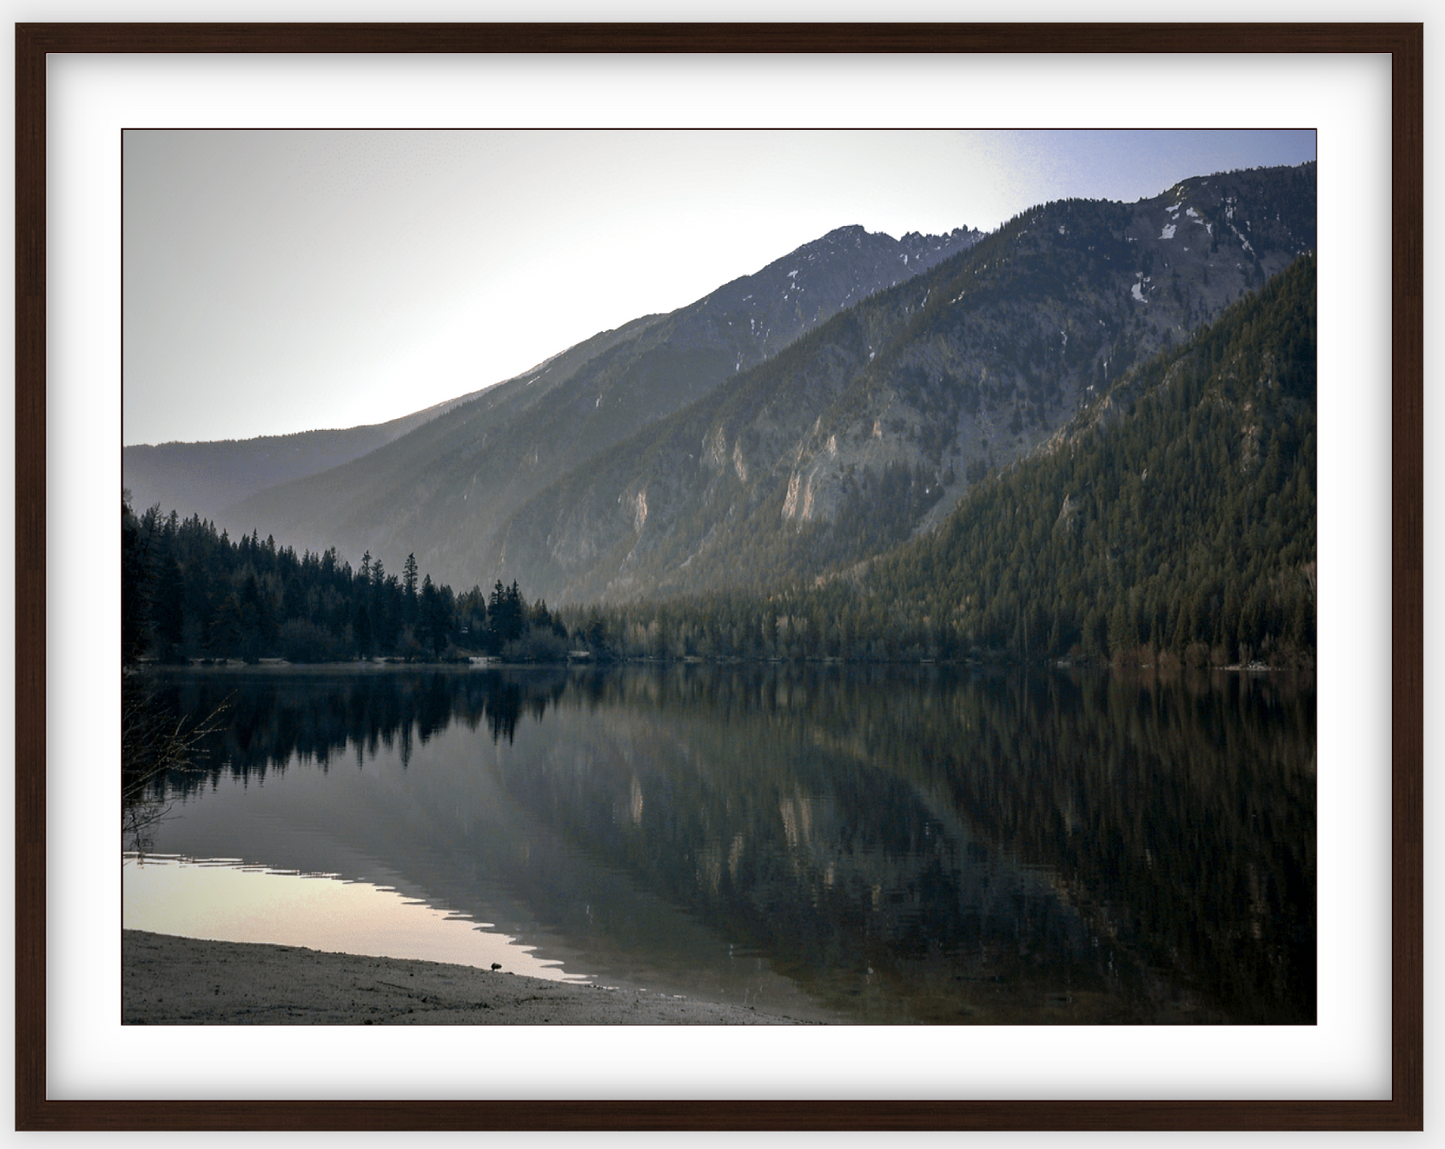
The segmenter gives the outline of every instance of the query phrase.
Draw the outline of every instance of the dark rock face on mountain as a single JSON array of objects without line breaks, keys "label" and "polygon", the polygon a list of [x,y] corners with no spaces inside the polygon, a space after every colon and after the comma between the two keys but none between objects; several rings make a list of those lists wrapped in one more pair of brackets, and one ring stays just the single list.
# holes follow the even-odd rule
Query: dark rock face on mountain
[{"label": "dark rock face on mountain", "polygon": [[462,587],[489,582],[490,543],[498,527],[527,500],[599,452],[707,394],[726,380],[754,366],[851,303],[911,278],[978,241],[979,233],[959,229],[947,236],[908,235],[901,240],[851,227],[838,230],[676,312],[644,318],[586,341],[523,375],[479,394],[412,432],[349,464],[256,494],[215,517],[218,524],[240,533],[256,528],[286,545],[318,551],[334,546],[354,560],[367,550],[396,570],[409,553],[440,580]]},{"label": "dark rock face on mountain", "polygon": [[763,588],[859,562],[939,520],[974,481],[1032,451],[1134,364],[1181,339],[1315,246],[1315,182],[1313,165],[1194,178],[1136,205],[1066,200],[1028,211],[970,250],[833,318],[773,358],[542,490],[512,517],[481,564],[555,602],[628,598],[729,587]]}]

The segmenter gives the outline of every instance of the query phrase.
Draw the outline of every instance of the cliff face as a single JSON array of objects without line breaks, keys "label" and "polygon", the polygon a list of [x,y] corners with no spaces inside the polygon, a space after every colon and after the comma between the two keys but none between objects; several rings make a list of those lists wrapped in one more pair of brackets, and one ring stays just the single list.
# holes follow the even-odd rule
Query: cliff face
[{"label": "cliff face", "polygon": [[607,600],[807,578],[868,557],[941,519],[974,481],[1034,450],[1136,363],[1181,339],[1315,246],[1315,168],[1306,166],[1194,178],[1136,205],[1067,200],[1031,210],[963,253],[838,315],[772,358],[562,477],[522,505],[479,556],[483,565],[553,601]]}]

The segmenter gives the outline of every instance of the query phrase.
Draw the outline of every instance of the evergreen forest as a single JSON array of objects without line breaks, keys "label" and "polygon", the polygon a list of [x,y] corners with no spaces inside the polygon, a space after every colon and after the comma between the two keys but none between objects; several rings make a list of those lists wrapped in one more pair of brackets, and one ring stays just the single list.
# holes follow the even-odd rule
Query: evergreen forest
[{"label": "evergreen forest", "polygon": [[517,586],[496,582],[489,594],[477,586],[461,594],[420,574],[410,555],[399,576],[366,555],[355,570],[333,550],[299,555],[253,533],[234,541],[198,516],[185,520],[150,509],[139,515],[122,499],[123,602],[122,607],[123,662],[283,661],[313,663],[392,658],[404,661],[455,661],[481,655],[527,661],[554,661],[566,658],[566,631],[542,602],[528,603]]}]

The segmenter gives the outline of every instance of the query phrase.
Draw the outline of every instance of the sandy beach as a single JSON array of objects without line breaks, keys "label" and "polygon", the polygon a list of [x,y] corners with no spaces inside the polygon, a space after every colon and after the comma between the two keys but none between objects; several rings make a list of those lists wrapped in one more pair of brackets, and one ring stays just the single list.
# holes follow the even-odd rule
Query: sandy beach
[{"label": "sandy beach", "polygon": [[644,991],[571,984],[470,967],[423,961],[328,953],[298,947],[200,940],[126,929],[122,947],[122,1019],[125,1024],[192,1025],[571,1024],[716,1025],[807,1024],[797,1019]]}]

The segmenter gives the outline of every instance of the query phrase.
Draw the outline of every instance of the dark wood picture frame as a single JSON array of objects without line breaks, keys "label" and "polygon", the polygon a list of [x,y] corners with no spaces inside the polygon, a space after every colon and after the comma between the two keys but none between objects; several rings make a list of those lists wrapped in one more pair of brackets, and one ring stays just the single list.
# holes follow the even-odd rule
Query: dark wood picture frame
[{"label": "dark wood picture frame", "polygon": [[[16,26],[16,1125],[18,1130],[531,1129],[1417,1130],[1423,1128],[1423,25],[615,25],[21,24]],[[1388,53],[1392,60],[1392,879],[1393,882],[1390,1099],[1151,1101],[53,1101],[46,1098],[46,58],[48,53]]]}]

